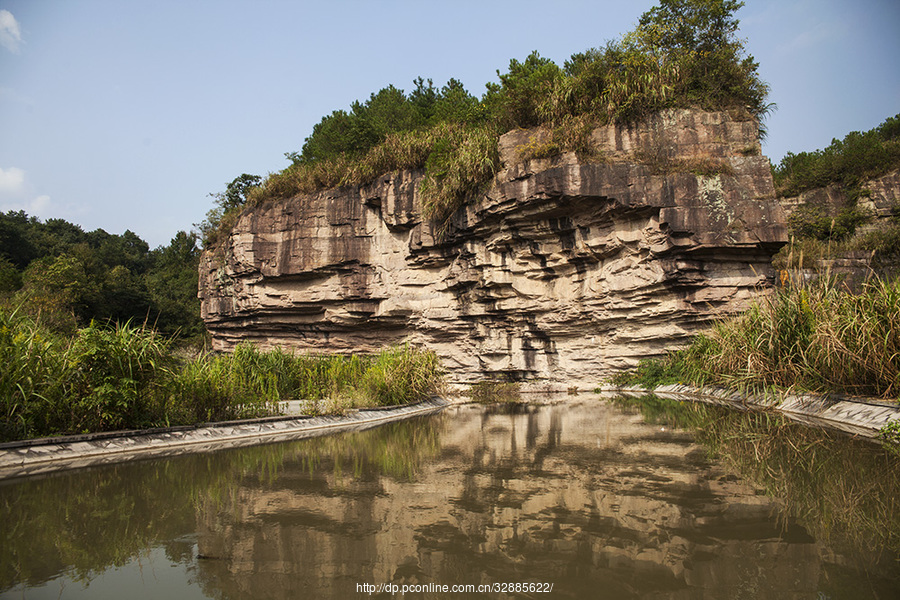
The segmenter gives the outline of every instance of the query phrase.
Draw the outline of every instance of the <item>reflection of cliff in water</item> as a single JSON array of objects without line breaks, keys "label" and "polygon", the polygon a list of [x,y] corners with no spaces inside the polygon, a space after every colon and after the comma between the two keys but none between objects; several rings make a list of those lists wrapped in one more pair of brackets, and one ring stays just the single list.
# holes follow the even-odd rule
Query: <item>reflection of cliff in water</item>
[{"label": "reflection of cliff in water", "polygon": [[207,593],[232,598],[295,598],[314,591],[316,597],[346,597],[357,592],[357,583],[433,583],[554,582],[554,597],[636,597],[809,597],[853,574],[835,564],[848,562],[818,544],[802,527],[780,515],[776,504],[711,462],[689,434],[643,423],[640,417],[593,401],[586,403],[502,411],[469,406],[446,411],[440,435],[405,445],[409,452],[437,453],[437,459],[419,462],[410,456],[398,460],[402,468],[385,476],[385,463],[362,456],[358,449],[362,440],[375,447],[392,435],[421,428],[423,423],[403,423],[363,434],[329,438],[333,447],[315,457],[297,454],[287,457],[276,477],[245,479],[228,494],[201,503],[199,529],[200,576]]}]

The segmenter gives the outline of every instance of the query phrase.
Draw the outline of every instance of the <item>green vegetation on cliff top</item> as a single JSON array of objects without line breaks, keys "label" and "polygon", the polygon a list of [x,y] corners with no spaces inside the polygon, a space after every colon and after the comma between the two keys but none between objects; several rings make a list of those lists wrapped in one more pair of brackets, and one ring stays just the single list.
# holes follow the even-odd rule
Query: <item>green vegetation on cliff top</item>
[{"label": "green vegetation on cliff top", "polygon": [[878,126],[866,132],[850,132],[842,140],[834,139],[827,148],[810,152],[788,153],[777,166],[773,166],[773,175],[779,196],[786,197],[795,196],[805,191],[838,183],[848,191],[851,201],[855,201],[864,191],[861,187],[866,181],[884,174],[900,166],[900,114],[888,118]]},{"label": "green vegetation on cliff top", "polygon": [[403,169],[425,169],[422,191],[425,202],[425,216],[446,232],[451,215],[492,178],[499,166],[498,135],[513,128],[546,125],[566,133],[557,137],[556,152],[579,150],[591,126],[612,122],[634,122],[663,109],[677,107],[735,111],[760,120],[770,108],[765,102],[768,89],[757,73],[757,64],[737,36],[736,11],[744,4],[735,0],[663,0],[642,16],[634,30],[603,46],[573,55],[562,67],[534,52],[522,61],[512,59],[506,74],[498,71],[499,83],[488,83],[483,97],[476,98],[454,79],[439,89],[430,80],[416,79],[415,88],[409,95],[391,85],[371,95],[369,99],[324,117],[306,140],[301,151],[286,154],[293,164],[248,189],[239,187],[251,176],[238,177],[218,199],[202,228],[207,246],[215,243],[221,231],[229,231],[242,207],[230,205],[226,198],[235,190],[250,205],[338,186],[366,184],[382,173]]},{"label": "green vegetation on cliff top", "polygon": [[[879,270],[888,269],[900,263],[900,205],[893,206],[893,216],[876,220],[875,214],[861,202],[873,192],[865,187],[867,183],[900,167],[900,113],[868,131],[848,133],[842,140],[834,139],[827,148],[811,152],[789,153],[772,170],[778,194],[783,197],[795,196],[807,191],[834,185],[842,192],[844,202],[836,205],[822,196],[814,194],[792,211],[788,219],[792,242],[791,246],[783,248],[773,261],[776,268],[786,268],[790,254],[809,267],[820,259],[867,256],[871,267]],[[864,231],[857,232],[862,225],[868,225]]]}]

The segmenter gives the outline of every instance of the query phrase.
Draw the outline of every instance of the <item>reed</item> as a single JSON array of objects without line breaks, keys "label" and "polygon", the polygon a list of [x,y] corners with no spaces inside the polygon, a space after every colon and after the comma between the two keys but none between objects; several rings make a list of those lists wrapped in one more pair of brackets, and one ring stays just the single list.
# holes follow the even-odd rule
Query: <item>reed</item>
[{"label": "reed", "polygon": [[249,418],[276,414],[283,400],[322,400],[326,411],[340,412],[357,405],[395,405],[424,399],[440,390],[442,375],[436,355],[408,346],[386,349],[374,356],[299,356],[277,349],[264,352],[249,344],[239,345],[231,355],[204,354],[192,360],[178,359],[168,340],[150,328],[124,324],[113,328],[94,323],[69,338],[55,336],[27,316],[15,311],[0,310],[0,358],[5,366],[0,372],[0,441],[59,435]]},{"label": "reed", "polygon": [[363,398],[377,405],[397,405],[425,399],[441,391],[443,372],[437,357],[433,352],[420,351],[407,344],[382,350],[374,359],[362,378],[358,388]]},{"label": "reed", "polygon": [[772,295],[756,303],[742,316],[718,323],[708,334],[699,337],[681,355],[683,372],[688,379],[698,383],[714,383],[758,388],[772,386],[822,392],[839,392],[897,399],[900,395],[900,279],[889,282],[877,279],[867,282],[860,293],[852,293],[826,277],[808,285],[795,276],[785,274],[785,284]]},{"label": "reed", "polygon": [[751,390],[774,388],[862,395],[897,400],[900,396],[900,280],[873,279],[865,283],[860,291],[852,292],[827,276],[806,284],[798,272],[782,271],[781,285],[774,293],[755,302],[741,315],[720,321],[709,331],[696,336],[690,346],[661,360],[642,361],[636,370],[613,377],[613,383],[653,385],[679,382],[700,385],[719,385]]}]

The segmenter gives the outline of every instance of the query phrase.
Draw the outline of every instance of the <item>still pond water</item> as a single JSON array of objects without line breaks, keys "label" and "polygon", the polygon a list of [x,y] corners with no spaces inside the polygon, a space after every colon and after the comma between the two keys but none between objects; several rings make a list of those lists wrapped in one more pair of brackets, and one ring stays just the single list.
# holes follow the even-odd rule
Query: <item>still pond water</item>
[{"label": "still pond water", "polygon": [[314,439],[70,471],[52,475],[0,482],[0,598],[191,598],[254,599],[390,597],[365,593],[363,585],[552,583],[551,593],[407,594],[406,598],[900,598],[900,460],[876,445],[787,424],[768,416],[741,415],[717,409],[652,402],[642,408],[585,397],[536,406],[455,406],[435,415],[364,431]]}]

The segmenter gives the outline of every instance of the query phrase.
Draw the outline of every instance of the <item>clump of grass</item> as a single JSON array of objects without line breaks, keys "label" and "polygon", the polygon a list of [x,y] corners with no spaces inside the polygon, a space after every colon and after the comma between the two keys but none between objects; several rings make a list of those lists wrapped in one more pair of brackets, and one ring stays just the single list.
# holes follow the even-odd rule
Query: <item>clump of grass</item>
[{"label": "clump of grass", "polygon": [[806,286],[786,273],[784,285],[772,296],[754,304],[741,316],[720,322],[708,334],[697,337],[689,348],[678,354],[686,376],[696,383],[711,383],[759,388],[773,386],[823,392],[831,391],[897,399],[900,395],[900,279],[890,282],[876,280],[866,283],[861,293],[855,294],[834,285],[825,278]]},{"label": "clump of grass", "polygon": [[68,373],[64,358],[57,348],[58,339],[28,317],[16,311],[9,312],[0,308],[0,361],[4,367],[0,371],[0,405],[0,440],[15,439],[27,434],[31,422],[53,422],[53,417],[50,410],[56,399],[64,395]]},{"label": "clump of grass", "polygon": [[476,127],[456,130],[453,134],[442,138],[435,145],[426,162],[426,174],[421,186],[424,216],[437,224],[438,233],[446,233],[452,214],[466,204],[467,198],[482,191],[498,170],[500,163],[497,133],[491,127]]},{"label": "clump of grass", "polygon": [[[451,121],[431,127],[389,133],[383,141],[359,155],[344,153],[313,161],[299,160],[283,171],[271,174],[259,185],[249,191],[247,203],[252,206],[266,201],[289,198],[299,194],[311,194],[323,189],[344,186],[356,186],[369,184],[381,175],[399,170],[425,170],[425,177],[421,185],[424,216],[435,222],[439,231],[446,230],[449,217],[466,202],[467,197],[479,192],[495,174],[499,167],[498,133],[489,126],[465,126]],[[221,218],[219,230],[226,231],[235,224],[236,214],[229,218]],[[217,234],[208,237],[208,244],[219,238]]]},{"label": "clump of grass", "polygon": [[719,322],[708,332],[696,336],[688,347],[659,360],[642,361],[635,371],[617,375],[611,382],[621,385],[644,385],[649,387],[677,381],[697,385],[718,385],[755,390],[774,387],[826,393],[831,392],[895,399],[900,398],[900,279],[891,281],[876,279],[865,283],[860,293],[854,293],[825,278],[806,284],[786,271],[782,271],[782,285],[775,293],[756,302],[743,314]]},{"label": "clump of grass", "polygon": [[485,404],[500,403],[513,404],[522,402],[520,387],[517,382],[481,381],[469,386],[466,395],[474,402]]},{"label": "clump of grass", "polygon": [[547,134],[536,133],[530,137],[528,142],[516,150],[520,161],[525,161],[533,159],[552,158],[561,155],[566,152],[575,152],[579,159],[597,161],[602,159],[602,153],[594,147],[591,141],[591,133],[598,123],[597,119],[589,115],[583,115],[577,116],[567,115],[562,118],[560,123],[550,129]]},{"label": "clump of grass", "polygon": [[382,350],[372,361],[359,382],[358,389],[362,396],[376,405],[397,405],[426,399],[441,391],[442,368],[435,353],[418,350],[408,345],[404,345]]}]

